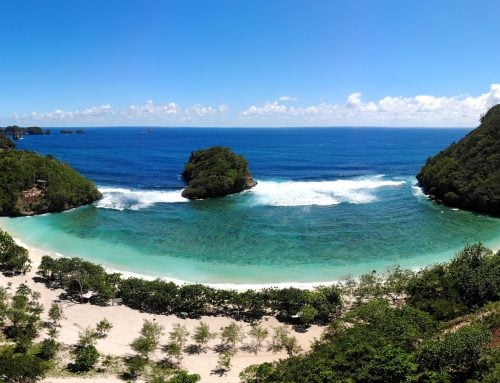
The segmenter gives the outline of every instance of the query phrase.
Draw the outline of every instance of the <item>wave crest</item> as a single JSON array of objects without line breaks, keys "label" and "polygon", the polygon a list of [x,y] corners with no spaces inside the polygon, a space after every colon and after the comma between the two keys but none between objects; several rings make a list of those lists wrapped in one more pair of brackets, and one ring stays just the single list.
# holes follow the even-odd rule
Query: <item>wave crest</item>
[{"label": "wave crest", "polygon": [[99,188],[99,190],[103,196],[100,200],[95,203],[96,207],[101,208],[118,210],[122,211],[127,209],[132,210],[138,210],[149,207],[157,203],[169,203],[186,202],[189,200],[181,196],[182,190],[169,191],[159,190],[135,190],[123,188]]},{"label": "wave crest", "polygon": [[[405,181],[384,179],[383,175],[346,180],[324,181],[259,181],[255,187],[245,193],[246,202],[252,205],[283,206],[303,206],[316,205],[325,206],[346,203],[362,204],[372,202],[376,200],[375,190],[384,187],[396,187],[402,185]],[[103,195],[102,199],[95,203],[95,207],[118,210],[138,210],[149,207],[157,203],[177,203],[190,201],[181,195],[182,190],[135,190],[123,188],[108,188],[98,188]]]},{"label": "wave crest", "polygon": [[255,204],[274,206],[299,206],[318,205],[323,206],[334,205],[342,203],[351,203],[358,204],[374,202],[377,199],[374,193],[375,190],[384,187],[394,187],[403,185],[405,181],[384,180],[383,175],[365,177],[356,179],[328,181],[260,181],[257,186],[248,192],[253,195]]}]

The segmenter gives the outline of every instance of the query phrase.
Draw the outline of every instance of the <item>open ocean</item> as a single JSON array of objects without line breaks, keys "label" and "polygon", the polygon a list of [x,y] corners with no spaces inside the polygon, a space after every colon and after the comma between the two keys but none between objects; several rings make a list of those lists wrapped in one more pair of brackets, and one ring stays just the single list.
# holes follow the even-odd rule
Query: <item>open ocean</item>
[{"label": "open ocean", "polygon": [[[56,128],[50,136],[27,136],[18,142],[18,148],[54,155],[94,181],[103,194],[103,199],[92,205],[62,213],[31,217],[0,219],[0,225],[27,244],[44,249],[49,253],[78,256],[121,271],[194,282],[218,284],[259,284],[283,282],[313,282],[337,280],[376,270],[382,272],[396,265],[414,268],[449,259],[465,245],[480,241],[496,248],[500,243],[500,220],[438,205],[427,199],[416,186],[415,176],[428,158],[468,133],[463,129],[315,128],[281,129],[179,128],[154,128],[152,134],[147,134],[145,128],[87,128],[84,134],[59,134]],[[191,151],[212,145],[225,145],[247,158],[252,174],[259,184],[254,189],[222,199],[190,201],[181,198],[183,183],[180,174]]]}]

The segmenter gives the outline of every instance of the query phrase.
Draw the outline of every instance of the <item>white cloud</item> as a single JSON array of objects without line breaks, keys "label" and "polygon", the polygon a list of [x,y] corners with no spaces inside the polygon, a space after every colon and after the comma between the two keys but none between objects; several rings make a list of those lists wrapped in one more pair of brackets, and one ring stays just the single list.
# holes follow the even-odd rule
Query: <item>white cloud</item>
[{"label": "white cloud", "polygon": [[124,124],[127,125],[138,125],[145,124],[164,125],[174,124],[181,121],[189,121],[203,123],[206,117],[225,114],[230,109],[225,105],[219,105],[216,107],[206,106],[198,104],[184,109],[174,102],[163,104],[155,104],[152,100],[148,100],[145,104],[139,105],[131,105],[123,109],[116,109],[108,104],[98,106],[94,106],[83,110],[67,111],[59,109],[49,112],[40,113],[34,112],[27,114],[14,113],[11,119],[17,122],[27,124],[31,123],[47,125],[72,125],[82,124],[95,125],[101,125],[105,124],[116,125]]},{"label": "white cloud", "polygon": [[500,102],[500,84],[492,84],[489,91],[476,97],[470,96],[459,96],[449,97],[426,95],[418,95],[411,97],[388,96],[375,101],[364,101],[360,92],[349,94],[344,104],[321,103],[316,105],[293,107],[277,101],[265,103],[261,106],[252,105],[240,114],[243,121],[256,125],[263,124],[283,125],[284,124],[322,126],[330,125],[387,126],[475,126],[480,116],[490,107]]},{"label": "white cloud", "polygon": [[283,101],[281,102],[292,101],[297,101],[298,99],[298,98],[290,96],[283,96],[279,97],[277,101]]},{"label": "white cloud", "polygon": [[123,108],[113,108],[109,103],[80,110],[66,111],[61,109],[40,113],[34,112],[23,114],[15,112],[7,123],[34,124],[49,126],[82,125],[90,126],[117,125],[198,126],[357,126],[467,126],[472,127],[476,126],[479,118],[490,107],[500,102],[500,84],[493,83],[488,91],[477,96],[467,95],[459,95],[450,97],[421,94],[412,97],[388,96],[375,100],[365,101],[360,92],[349,94],[344,103],[333,103],[323,102],[315,104],[309,104],[294,102],[291,106],[289,101],[298,101],[296,97],[282,96],[277,100],[266,102],[260,105],[252,105],[241,111],[231,112],[226,104],[212,106],[199,104],[183,107],[174,102],[158,104],[150,100],[141,105],[133,105]]}]

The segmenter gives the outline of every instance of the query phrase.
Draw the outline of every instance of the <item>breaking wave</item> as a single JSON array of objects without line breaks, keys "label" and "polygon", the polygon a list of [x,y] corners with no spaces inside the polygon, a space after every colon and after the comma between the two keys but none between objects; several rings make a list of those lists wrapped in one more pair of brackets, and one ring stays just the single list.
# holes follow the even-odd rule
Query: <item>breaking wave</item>
[{"label": "breaking wave", "polygon": [[135,190],[123,188],[104,188],[99,188],[99,190],[103,196],[100,200],[95,203],[96,207],[101,208],[119,210],[138,210],[149,207],[158,203],[171,203],[186,202],[189,200],[181,196],[182,190],[164,191],[166,190]]},{"label": "breaking wave", "polygon": [[[372,202],[376,200],[375,190],[384,187],[395,187],[403,185],[406,181],[386,180],[382,174],[377,176],[367,177],[346,180],[324,181],[259,181],[256,187],[244,193],[245,202],[251,205],[284,206],[301,206],[316,205],[325,206],[343,203],[363,204]],[[103,195],[102,199],[95,203],[95,207],[118,210],[138,210],[149,207],[158,203],[178,203],[190,201],[181,195],[182,190],[139,190],[105,187],[107,188],[98,188]]]},{"label": "breaking wave", "polygon": [[372,202],[376,200],[375,190],[384,187],[396,187],[405,184],[405,181],[386,180],[382,174],[377,176],[365,177],[346,180],[324,181],[260,181],[257,186],[248,192],[253,195],[255,204],[274,206],[296,206],[319,205],[323,206],[334,205],[342,203],[349,203],[360,204]]}]

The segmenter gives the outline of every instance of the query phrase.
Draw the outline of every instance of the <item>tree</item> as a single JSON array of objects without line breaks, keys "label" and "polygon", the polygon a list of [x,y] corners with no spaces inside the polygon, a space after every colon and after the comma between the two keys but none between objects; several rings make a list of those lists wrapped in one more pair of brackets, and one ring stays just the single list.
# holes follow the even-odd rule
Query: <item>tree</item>
[{"label": "tree", "polygon": [[105,338],[108,334],[111,329],[112,329],[113,325],[105,318],[104,318],[96,324],[96,331],[100,339],[101,338]]},{"label": "tree", "polygon": [[90,370],[95,366],[99,359],[99,353],[94,345],[87,345],[85,346],[81,346],[77,348],[75,355],[75,360],[74,364],[70,367],[73,371],[82,372],[86,372]]},{"label": "tree", "polygon": [[31,269],[31,262],[29,258],[29,254],[27,249],[16,244],[11,236],[6,232],[0,229],[0,271],[3,271],[13,273],[22,273],[24,274]]},{"label": "tree", "polygon": [[220,335],[223,344],[228,347],[232,350],[236,350],[236,344],[244,340],[245,335],[242,331],[242,327],[236,324],[236,322],[231,322],[228,326],[224,327]]},{"label": "tree", "polygon": [[141,335],[133,341],[131,345],[132,349],[142,355],[146,359],[148,359],[150,353],[154,351],[158,347],[160,339],[163,333],[163,326],[158,323],[148,320],[144,320],[143,325],[140,332]]},{"label": "tree", "polygon": [[172,342],[170,342],[166,345],[165,350],[169,356],[175,358],[177,362],[179,366],[182,360],[182,347],[178,343]]},{"label": "tree", "polygon": [[275,327],[272,343],[271,349],[276,352],[285,349],[290,357],[302,351],[295,336],[291,335],[289,328],[285,326],[280,326],[276,328]]},{"label": "tree", "polygon": [[51,318],[52,324],[55,327],[60,325],[59,323],[63,318],[64,320],[64,313],[62,308],[59,304],[55,303],[53,303],[50,308],[48,314],[50,320]]},{"label": "tree", "polygon": [[274,333],[272,339],[271,345],[271,349],[275,352],[278,352],[284,349],[286,343],[289,336],[291,336],[289,328],[285,326],[279,326],[275,328],[274,329]]},{"label": "tree", "polygon": [[95,345],[99,336],[95,329],[90,327],[88,327],[79,333],[79,340],[74,353],[75,355],[74,363],[69,365],[70,370],[78,372],[85,372],[91,370],[99,360],[99,353],[96,348]]},{"label": "tree", "polygon": [[7,336],[17,341],[23,339],[25,342],[36,337],[41,326],[40,316],[43,311],[43,307],[38,301],[39,297],[39,293],[32,291],[26,284],[20,284],[11,300],[11,304],[7,310],[6,316],[10,321],[10,325],[5,331]]},{"label": "tree", "polygon": [[171,342],[176,344],[181,348],[179,349],[183,350],[187,341],[189,334],[188,330],[186,329],[185,325],[182,325],[177,323],[173,325],[173,330],[169,333],[169,337]]},{"label": "tree", "polygon": [[220,354],[218,361],[217,370],[221,371],[221,375],[226,372],[230,370],[232,366],[232,360],[233,354],[234,353],[229,350],[227,350]]},{"label": "tree", "polygon": [[250,330],[248,334],[253,339],[252,348],[256,355],[262,346],[263,341],[268,337],[269,333],[267,329],[260,325],[253,325]]},{"label": "tree", "polygon": [[302,307],[302,308],[300,312],[300,321],[306,326],[310,325],[316,318],[318,314],[318,310],[315,309],[315,308],[308,304],[307,304]]},{"label": "tree", "polygon": [[29,383],[38,381],[44,377],[49,368],[49,364],[36,356],[26,353],[15,353],[13,347],[9,346],[3,346],[0,350],[0,381],[18,383]]},{"label": "tree", "polygon": [[39,344],[39,349],[37,353],[36,352],[36,356],[43,360],[47,360],[48,361],[54,359],[55,356],[60,346],[53,337],[49,337],[51,338],[45,339]]},{"label": "tree", "polygon": [[79,333],[79,340],[78,345],[83,347],[96,344],[99,337],[99,335],[95,329],[91,327],[86,327],[83,331]]},{"label": "tree", "polygon": [[210,340],[215,338],[216,337],[216,333],[212,333],[208,324],[202,321],[195,327],[192,337],[195,342],[200,350],[205,351],[206,347],[206,346]]}]

